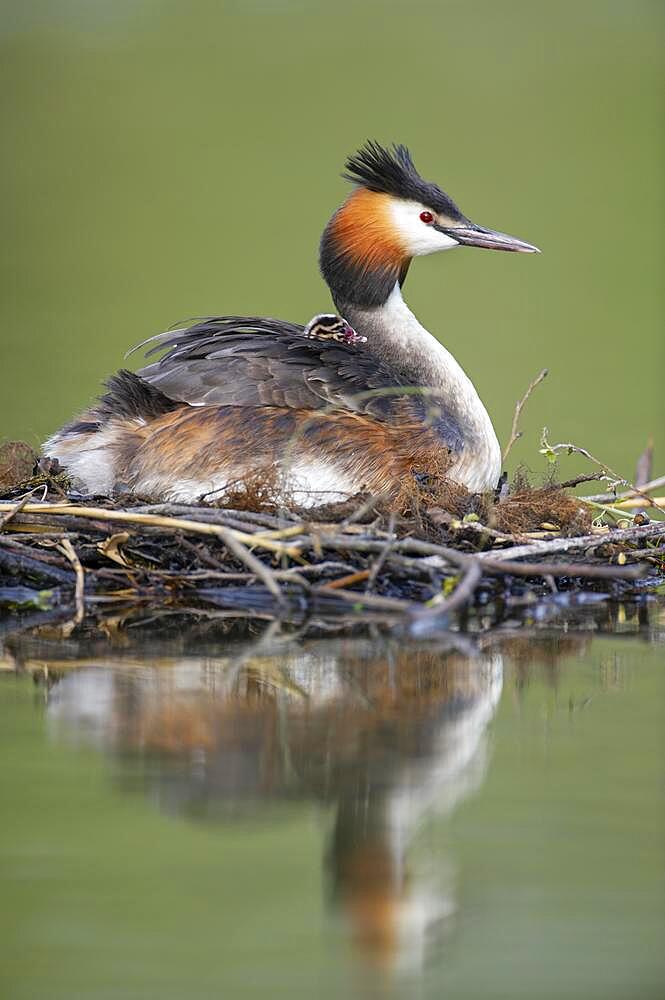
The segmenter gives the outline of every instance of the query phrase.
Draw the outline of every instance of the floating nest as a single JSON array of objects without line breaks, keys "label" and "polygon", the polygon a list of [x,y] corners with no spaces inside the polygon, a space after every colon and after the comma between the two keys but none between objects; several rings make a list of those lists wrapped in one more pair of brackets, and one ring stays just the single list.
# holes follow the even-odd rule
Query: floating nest
[{"label": "floating nest", "polygon": [[19,441],[0,448],[0,619],[27,615],[58,618],[76,623],[103,610],[129,607],[187,609],[197,615],[243,612],[293,621],[342,615],[363,622],[380,619],[420,636],[451,628],[472,613],[477,617],[543,605],[560,606],[573,600],[648,599],[665,592],[665,522],[606,507],[604,521],[598,519],[599,507],[573,495],[570,484],[547,482],[534,488],[520,475],[497,496],[473,494],[443,478],[428,477],[391,507],[380,497],[358,495],[342,503],[313,508],[284,508],[265,479],[239,483],[222,504],[155,504],[138,497],[85,497],[72,492],[65,476],[46,463],[39,464],[31,449]]}]

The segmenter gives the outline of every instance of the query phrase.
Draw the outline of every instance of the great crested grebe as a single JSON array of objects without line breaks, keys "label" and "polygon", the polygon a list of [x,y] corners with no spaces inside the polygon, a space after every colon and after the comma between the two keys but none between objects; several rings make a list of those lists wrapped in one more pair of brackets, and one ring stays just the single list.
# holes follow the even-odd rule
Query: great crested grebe
[{"label": "great crested grebe", "polygon": [[340,316],[322,314],[305,327],[269,318],[215,317],[150,338],[151,354],[165,348],[166,354],[135,374],[122,370],[108,380],[108,392],[76,421],[65,426],[44,444],[45,454],[58,459],[82,489],[103,494],[118,487],[154,497],[191,502],[258,474],[277,476],[284,495],[310,505],[366,491],[397,499],[418,474],[439,473],[475,492],[493,489],[499,480],[501,455],[495,431],[475,388],[454,357],[419,323],[400,293],[412,258],[463,245],[515,252],[539,252],[532,244],[473,224],[438,186],[422,179],[404,145],[388,149],[370,141],[347,161],[345,177],[356,186],[327,224],[320,243],[320,267]]}]

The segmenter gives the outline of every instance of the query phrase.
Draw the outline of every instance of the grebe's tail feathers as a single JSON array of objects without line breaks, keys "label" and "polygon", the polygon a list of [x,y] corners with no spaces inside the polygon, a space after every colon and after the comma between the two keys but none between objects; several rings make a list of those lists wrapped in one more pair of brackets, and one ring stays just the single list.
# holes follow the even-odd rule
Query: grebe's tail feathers
[{"label": "grebe's tail feathers", "polygon": [[126,369],[122,369],[106,380],[107,391],[99,400],[95,407],[95,412],[102,423],[115,418],[120,418],[150,420],[158,417],[183,405],[173,400],[158,388]]}]

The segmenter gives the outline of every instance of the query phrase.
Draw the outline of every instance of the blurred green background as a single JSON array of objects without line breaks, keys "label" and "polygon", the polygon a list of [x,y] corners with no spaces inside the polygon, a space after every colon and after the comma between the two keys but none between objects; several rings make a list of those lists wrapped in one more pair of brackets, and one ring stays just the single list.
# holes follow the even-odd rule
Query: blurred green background
[{"label": "blurred green background", "polygon": [[368,137],[408,143],[423,174],[446,187],[473,220],[534,241],[545,251],[538,259],[466,250],[417,262],[406,286],[410,306],[468,368],[505,441],[515,401],[542,366],[552,376],[531,400],[523,423],[526,434],[510,458],[540,469],[539,432],[547,424],[553,439],[579,442],[630,477],[650,433],[656,437],[656,467],[665,461],[663,310],[663,4],[646,0],[451,2],[373,3],[240,0],[177,3],[166,0],[29,0],[0,6],[3,156],[0,167],[5,214],[1,275],[0,436],[40,440],[89,401],[132,344],[184,318],[217,313],[256,313],[303,321],[330,303],[316,266],[318,233],[347,190],[339,175],[345,156]]}]

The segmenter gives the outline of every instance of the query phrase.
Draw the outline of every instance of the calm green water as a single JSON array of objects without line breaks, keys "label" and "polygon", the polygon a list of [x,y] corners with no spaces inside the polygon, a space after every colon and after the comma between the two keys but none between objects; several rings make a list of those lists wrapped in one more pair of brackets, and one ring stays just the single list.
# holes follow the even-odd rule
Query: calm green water
[{"label": "calm green water", "polygon": [[7,639],[0,684],[2,918],[0,929],[0,992],[7,1000],[92,998],[382,997],[657,998],[665,986],[665,814],[663,796],[665,709],[665,618],[662,608],[638,619],[621,610],[611,635],[600,635],[592,619],[568,630],[486,636],[469,657],[457,638],[426,646],[407,646],[380,636],[300,640],[254,627],[210,623],[197,631],[109,621],[99,633]]},{"label": "calm green water", "polygon": [[[538,259],[467,250],[417,261],[406,284],[407,299],[424,323],[443,340],[473,377],[503,440],[507,438],[515,401],[541,367],[550,367],[550,378],[528,404],[523,438],[510,459],[542,469],[537,442],[545,424],[555,441],[576,441],[629,477],[650,434],[655,435],[657,473],[665,453],[663,304],[664,6],[652,0],[503,0],[324,3],[320,0],[57,0],[0,0],[0,110],[4,154],[0,159],[4,235],[0,273],[0,435],[39,441],[89,401],[132,344],[186,317],[224,313],[271,315],[301,321],[330,306],[327,290],[317,274],[316,253],[321,229],[348,189],[339,177],[344,157],[368,137],[409,143],[422,172],[449,190],[477,223],[514,233],[544,248]],[[564,477],[577,468],[567,460]]]}]

